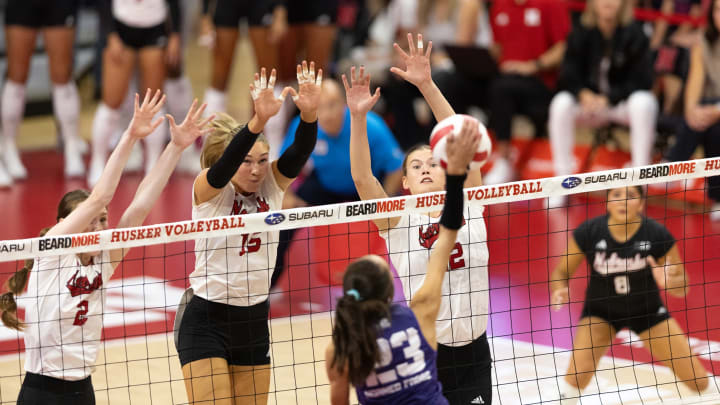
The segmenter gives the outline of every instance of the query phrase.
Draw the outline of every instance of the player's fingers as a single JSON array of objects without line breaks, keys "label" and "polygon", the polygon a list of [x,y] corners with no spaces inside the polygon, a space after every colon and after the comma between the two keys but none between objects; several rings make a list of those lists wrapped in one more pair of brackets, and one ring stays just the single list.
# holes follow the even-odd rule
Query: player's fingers
[{"label": "player's fingers", "polygon": [[[212,114],[204,120],[199,123],[197,127],[204,128],[217,116],[214,114]],[[211,130],[212,130],[212,128],[208,129]]]},{"label": "player's fingers", "polygon": [[274,89],[275,84],[276,82],[277,74],[276,69],[273,68],[271,71],[270,77],[268,83],[268,88],[273,89]]},{"label": "player's fingers", "polygon": [[150,106],[154,106],[153,107],[157,105],[158,101],[160,98],[160,96],[162,93],[160,89],[157,89],[152,98],[150,102]]},{"label": "player's fingers", "polygon": [[416,50],[415,45],[413,39],[412,33],[408,33],[407,35],[409,48],[409,54],[410,56],[414,56],[416,54]]},{"label": "player's fingers", "polygon": [[423,55],[423,49],[424,47],[422,34],[418,34],[417,37],[417,47],[418,53],[419,55]]},{"label": "player's fingers", "polygon": [[195,111],[197,107],[197,102],[198,102],[197,98],[194,98],[192,103],[190,107],[187,112],[183,122],[194,121],[195,119]]},{"label": "player's fingers", "polygon": [[353,86],[355,85],[357,81],[356,76],[356,67],[353,65],[351,68],[351,82]]},{"label": "player's fingers", "polygon": [[168,114],[165,115],[168,121],[170,128],[173,129],[177,127],[176,123],[172,115]]},{"label": "player's fingers", "polygon": [[266,68],[262,67],[261,69],[260,78],[260,84],[259,88],[262,90],[266,89],[267,87],[267,75]]},{"label": "player's fingers", "polygon": [[151,133],[155,131],[162,123],[164,121],[164,117],[158,117],[151,125]]},{"label": "player's fingers", "polygon": [[316,86],[322,86],[323,71],[322,69],[318,69],[316,81]]},{"label": "player's fingers", "polygon": [[281,97],[284,101],[284,98],[289,94],[290,94],[293,100],[294,101],[295,101],[300,97],[294,88],[287,86],[283,91],[281,95]]},{"label": "player's fingers", "polygon": [[348,83],[347,78],[345,74],[342,74],[341,78],[346,92],[349,91],[351,87],[350,86]]},{"label": "player's fingers", "polygon": [[[153,114],[157,114],[162,108],[164,105],[166,101],[166,95],[164,94],[162,94],[162,96],[159,101],[157,101],[153,108],[151,110]],[[160,92],[159,89],[158,92]]]},{"label": "player's fingers", "polygon": [[140,107],[139,106],[139,95],[136,91],[134,99],[134,111],[136,112],[138,111]]},{"label": "player's fingers", "polygon": [[648,255],[646,259],[647,263],[652,267],[658,267],[658,265],[656,261],[652,256]]},{"label": "player's fingers", "polygon": [[149,88],[147,88],[145,95],[145,96],[141,105],[141,109],[143,107],[149,102],[151,94],[151,89]]},{"label": "player's fingers", "polygon": [[430,41],[429,40],[428,45],[425,55],[427,57],[429,57],[432,49],[432,41]]},{"label": "player's fingers", "polygon": [[409,58],[409,56],[397,43],[393,43],[393,47],[398,54],[405,60]]},{"label": "player's fingers", "polygon": [[359,74],[358,79],[361,84],[364,84],[365,82],[365,76],[364,65],[361,65],[359,70]]},{"label": "player's fingers", "polygon": [[307,61],[303,60],[302,63],[302,74],[305,80],[307,80],[309,73]]},{"label": "player's fingers", "polygon": [[377,101],[381,95],[381,91],[380,87],[377,87],[374,93],[372,99],[373,97],[373,102]]},{"label": "player's fingers", "polygon": [[308,79],[310,82],[314,82],[315,80],[315,65],[314,61],[311,61],[309,67],[309,74]]},{"label": "player's fingers", "polygon": [[194,123],[195,122],[196,122],[202,118],[207,107],[207,103],[203,103],[200,107],[196,112],[192,119]]},{"label": "player's fingers", "polygon": [[254,101],[258,99],[259,97],[258,91],[255,86],[251,83],[249,86],[251,96]]},{"label": "player's fingers", "polygon": [[402,70],[396,67],[391,67],[390,69],[391,73],[393,73],[397,75],[403,79],[406,80],[406,73]]}]

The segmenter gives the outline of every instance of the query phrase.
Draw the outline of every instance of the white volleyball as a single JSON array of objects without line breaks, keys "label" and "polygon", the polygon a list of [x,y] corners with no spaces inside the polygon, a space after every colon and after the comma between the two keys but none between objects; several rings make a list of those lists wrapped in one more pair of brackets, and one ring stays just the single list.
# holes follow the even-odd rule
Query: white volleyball
[{"label": "white volleyball", "polygon": [[470,164],[470,169],[474,170],[478,170],[487,162],[492,150],[492,144],[485,126],[473,117],[462,114],[457,114],[443,120],[436,125],[433,130],[430,137],[430,146],[432,150],[434,158],[440,163],[443,168],[447,167],[447,159],[446,145],[448,136],[458,136],[465,120],[471,120],[478,125],[481,138],[474,157]]}]

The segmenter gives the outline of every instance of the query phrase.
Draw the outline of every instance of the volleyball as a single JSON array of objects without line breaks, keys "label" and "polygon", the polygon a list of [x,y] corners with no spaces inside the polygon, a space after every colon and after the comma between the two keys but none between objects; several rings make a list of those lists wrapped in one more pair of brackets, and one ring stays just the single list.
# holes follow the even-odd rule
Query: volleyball
[{"label": "volleyball", "polygon": [[457,136],[461,129],[464,120],[471,120],[478,125],[481,138],[474,157],[470,165],[470,170],[479,170],[487,161],[490,155],[492,148],[491,141],[485,126],[472,116],[461,114],[457,114],[443,120],[436,125],[433,130],[430,137],[430,146],[432,150],[434,158],[439,162],[443,168],[447,168],[447,160],[446,143],[449,136]]}]

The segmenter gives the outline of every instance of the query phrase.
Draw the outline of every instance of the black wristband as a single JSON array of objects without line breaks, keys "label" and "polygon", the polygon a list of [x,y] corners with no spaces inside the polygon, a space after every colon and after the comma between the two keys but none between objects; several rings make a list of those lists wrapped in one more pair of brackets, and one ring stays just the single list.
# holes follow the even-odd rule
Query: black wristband
[{"label": "black wristband", "polygon": [[462,227],[463,219],[463,205],[464,201],[463,196],[463,187],[467,174],[459,175],[452,175],[446,174],[446,196],[445,203],[440,221],[440,224],[449,229],[456,230],[460,229]]},{"label": "black wristband", "polygon": [[206,178],[209,184],[216,189],[221,189],[227,185],[242,163],[248,153],[255,143],[259,135],[251,132],[246,124],[245,126],[238,130],[218,161],[208,170]]},{"label": "black wristband", "polygon": [[297,177],[311,155],[316,144],[318,127],[317,120],[311,123],[306,123],[301,118],[295,133],[294,141],[285,151],[278,160],[278,169],[282,175],[288,178],[293,178]]}]

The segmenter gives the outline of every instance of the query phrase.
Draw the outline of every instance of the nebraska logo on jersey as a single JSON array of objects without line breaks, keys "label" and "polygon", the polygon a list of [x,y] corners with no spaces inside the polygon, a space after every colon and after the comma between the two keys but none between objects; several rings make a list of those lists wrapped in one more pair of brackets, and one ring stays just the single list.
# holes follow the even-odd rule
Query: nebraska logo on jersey
[{"label": "nebraska logo on jersey", "polygon": [[[235,200],[233,206],[232,211],[230,215],[241,215],[248,214],[247,209],[243,209],[243,202]],[[256,213],[266,212],[270,211],[270,207],[266,200],[260,197],[255,198],[257,202],[257,206]]]},{"label": "nebraska logo on jersey", "polygon": [[72,298],[84,294],[89,294],[103,286],[102,285],[102,279],[101,274],[96,274],[92,282],[90,282],[87,276],[83,276],[77,277],[80,271],[79,269],[67,283],[66,286],[70,291]]},{"label": "nebraska logo on jersey", "polygon": [[[435,223],[428,226],[423,230],[423,226],[419,226],[419,244],[427,249],[431,249],[437,239],[439,235],[439,223]],[[466,222],[464,218],[463,219],[462,226],[465,226]]]}]

